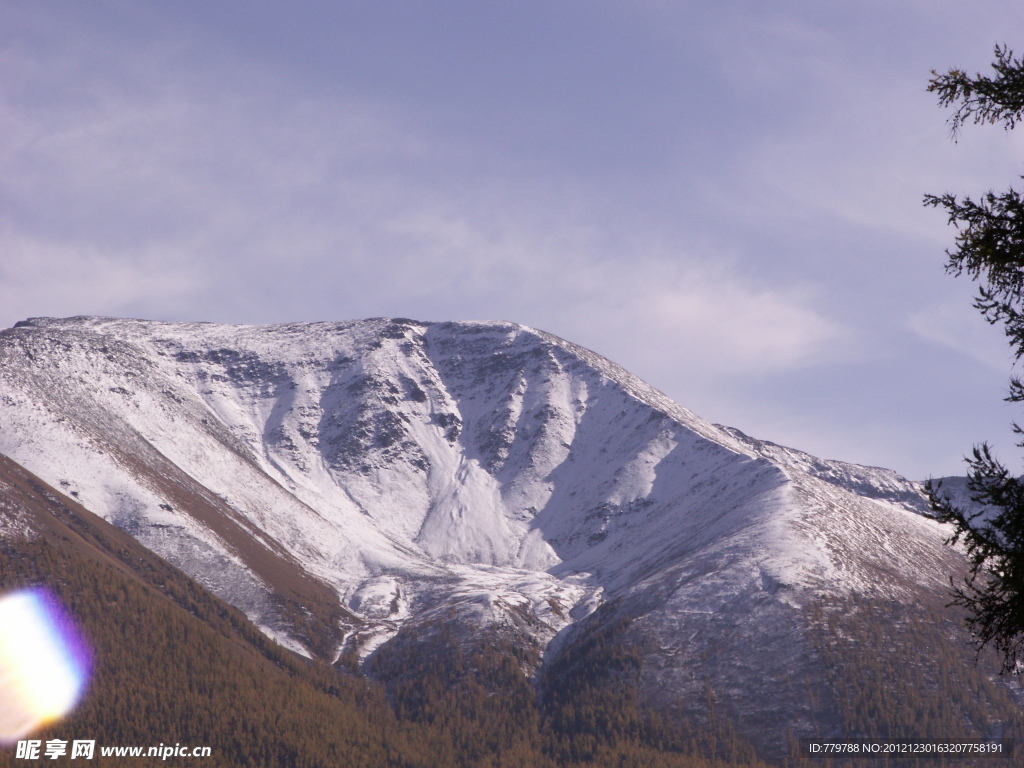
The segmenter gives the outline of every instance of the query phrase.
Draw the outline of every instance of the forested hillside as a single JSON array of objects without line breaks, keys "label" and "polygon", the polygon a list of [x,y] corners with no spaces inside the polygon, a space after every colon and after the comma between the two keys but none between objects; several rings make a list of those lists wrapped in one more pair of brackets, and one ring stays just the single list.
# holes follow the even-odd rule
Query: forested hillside
[{"label": "forested hillside", "polygon": [[[495,635],[468,654],[440,627],[435,656],[378,661],[407,670],[400,680],[372,681],[343,659],[335,666],[305,660],[271,642],[242,615],[126,536],[2,458],[2,514],[45,531],[34,538],[10,537],[0,541],[0,592],[31,585],[47,587],[75,618],[91,646],[95,664],[85,697],[73,715],[37,734],[34,738],[95,739],[98,746],[180,744],[212,747],[204,766],[388,766],[416,768],[451,766],[652,766],[705,768],[726,763],[695,757],[702,745],[637,707],[636,689],[577,678],[572,699],[541,704],[520,662],[528,662]],[[0,749],[0,766],[24,765],[11,746]],[[118,758],[99,759],[94,764],[118,763]]]}]

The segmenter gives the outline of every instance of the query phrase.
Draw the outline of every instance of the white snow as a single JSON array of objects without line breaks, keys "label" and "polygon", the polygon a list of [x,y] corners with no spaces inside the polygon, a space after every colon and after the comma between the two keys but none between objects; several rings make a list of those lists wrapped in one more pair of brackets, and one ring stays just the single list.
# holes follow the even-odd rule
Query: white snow
[{"label": "white snow", "polygon": [[346,628],[365,656],[405,624],[457,605],[492,624],[527,613],[542,644],[610,598],[657,587],[670,591],[678,611],[716,611],[743,590],[758,589],[794,606],[818,590],[896,593],[942,578],[949,556],[941,527],[924,516],[919,486],[884,470],[822,460],[707,423],[600,355],[540,331],[508,323],[419,323],[384,319],[255,327],[93,318],[39,319],[0,333],[0,450],[128,532],[246,611],[280,642],[296,647],[272,622],[269,579],[210,525],[166,497],[168,487],[219,508],[254,541],[330,585],[360,624]]}]

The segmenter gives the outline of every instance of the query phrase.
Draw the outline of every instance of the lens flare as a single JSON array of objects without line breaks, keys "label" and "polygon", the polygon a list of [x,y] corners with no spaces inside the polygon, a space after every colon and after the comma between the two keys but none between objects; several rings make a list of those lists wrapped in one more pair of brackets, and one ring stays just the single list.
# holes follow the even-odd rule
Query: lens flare
[{"label": "lens flare", "polygon": [[12,593],[0,598],[0,742],[11,742],[67,714],[79,700],[87,680],[89,665],[85,644],[69,617],[47,593],[39,589],[30,589]]}]

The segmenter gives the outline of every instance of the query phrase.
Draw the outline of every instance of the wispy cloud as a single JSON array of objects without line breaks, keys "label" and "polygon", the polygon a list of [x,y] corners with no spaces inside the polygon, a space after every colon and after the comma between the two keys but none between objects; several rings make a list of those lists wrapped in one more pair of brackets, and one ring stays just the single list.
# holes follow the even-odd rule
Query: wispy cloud
[{"label": "wispy cloud", "polygon": [[968,303],[960,301],[929,305],[911,314],[906,319],[906,326],[921,338],[1005,375],[1009,370],[1013,359],[1001,327],[989,325]]},{"label": "wispy cloud", "polygon": [[[791,292],[745,285],[728,266],[708,270],[700,254],[682,254],[672,246],[653,253],[631,229],[645,226],[625,211],[610,217],[606,201],[583,185],[561,178],[523,178],[510,188],[500,178],[472,173],[469,151],[421,129],[398,106],[340,94],[293,100],[274,79],[258,72],[235,80],[229,94],[215,80],[199,81],[172,45],[127,62],[146,87],[109,78],[95,68],[101,50],[79,51],[82,67],[64,76],[80,82],[80,99],[35,105],[0,85],[0,100],[12,134],[19,136],[0,160],[0,194],[15,202],[19,214],[4,230],[6,250],[19,258],[5,273],[8,323],[37,306],[103,312],[148,306],[173,315],[194,310],[196,296],[221,307],[219,319],[282,319],[292,313],[426,312],[438,317],[500,315],[578,334],[648,340],[653,358],[667,342],[675,354],[720,376],[803,365],[838,335],[838,327]],[[272,305],[253,305],[250,298],[274,291]]]},{"label": "wispy cloud", "polygon": [[[394,314],[432,319],[510,319],[558,333],[623,363],[688,405],[712,404],[715,417],[755,432],[762,423],[771,439],[827,442],[840,433],[858,453],[878,437],[861,430],[873,413],[885,413],[884,429],[921,434],[920,423],[893,421],[908,388],[926,399],[952,348],[990,376],[998,352],[973,339],[964,293],[942,274],[942,251],[951,237],[940,215],[919,206],[924,192],[974,192],[1011,182],[1024,155],[1024,136],[984,130],[954,146],[924,85],[931,67],[985,68],[992,44],[1021,12],[1014,4],[859,3],[839,8],[795,0],[776,4],[546,4],[450,7],[391,21],[356,4],[309,5],[301,15],[285,4],[265,3],[242,23],[207,3],[76,5],[73,24],[42,4],[4,11],[0,35],[0,326],[29,315],[94,313],[245,322],[342,318]],[[949,435],[949,468],[976,436]],[[921,463],[919,447],[907,436],[901,462]],[[870,386],[881,369],[904,390]],[[963,391],[977,389],[976,381],[958,372]],[[806,397],[810,381],[829,396]]]},{"label": "wispy cloud", "polygon": [[164,254],[133,251],[130,259],[124,254],[112,254],[88,244],[75,245],[68,242],[46,242],[41,238],[26,238],[0,228],[0,252],[4,255],[0,268],[0,304],[11,318],[22,319],[31,316],[64,316],[82,314],[134,315],[141,311],[147,316],[172,312],[174,307],[196,291],[204,277],[194,264],[169,261]]}]

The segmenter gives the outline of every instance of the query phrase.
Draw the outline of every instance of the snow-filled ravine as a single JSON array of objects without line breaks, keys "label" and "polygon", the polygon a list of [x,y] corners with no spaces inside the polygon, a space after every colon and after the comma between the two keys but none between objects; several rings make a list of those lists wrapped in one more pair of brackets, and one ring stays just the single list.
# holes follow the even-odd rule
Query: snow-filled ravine
[{"label": "snow-filled ravine", "polygon": [[887,470],[822,460],[703,421],[611,361],[547,333],[511,323],[424,323],[403,319],[241,326],[81,317],[31,319],[0,333],[0,450],[246,611],[269,634],[304,653],[274,601],[300,576],[330,587],[343,609],[337,652],[346,644],[365,657],[407,623],[456,614],[488,625],[514,624],[543,645],[606,601],[654,595],[681,628],[687,615],[714,612],[752,590],[791,607],[822,591],[897,595],[945,584],[954,554],[941,544],[947,532],[927,516],[920,486]]}]

